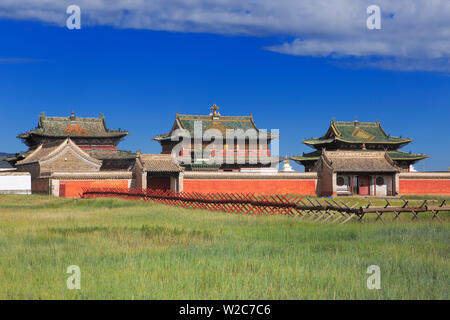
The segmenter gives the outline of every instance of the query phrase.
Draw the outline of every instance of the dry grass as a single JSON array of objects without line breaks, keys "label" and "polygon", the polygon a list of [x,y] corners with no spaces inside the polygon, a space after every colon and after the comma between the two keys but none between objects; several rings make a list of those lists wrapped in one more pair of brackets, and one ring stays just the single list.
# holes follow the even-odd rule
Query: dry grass
[{"label": "dry grass", "polygon": [[[112,199],[75,200],[32,195],[34,196],[0,196],[0,299],[214,299],[448,299],[449,273],[449,228],[447,217],[441,225],[426,218],[420,222],[411,222],[407,219],[386,225],[372,223],[340,225],[306,223],[294,217],[274,216],[245,216],[168,207],[149,203]],[[70,265],[79,265],[82,273],[82,290],[67,290],[66,285],[66,268]],[[366,268],[373,263],[381,267],[382,290],[369,290],[366,286]]]}]

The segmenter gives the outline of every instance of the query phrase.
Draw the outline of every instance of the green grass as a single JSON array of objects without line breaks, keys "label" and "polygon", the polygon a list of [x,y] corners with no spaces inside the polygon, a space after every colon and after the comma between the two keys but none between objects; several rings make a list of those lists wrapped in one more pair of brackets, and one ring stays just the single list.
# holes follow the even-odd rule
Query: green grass
[{"label": "green grass", "polygon": [[[150,203],[112,199],[75,200],[41,196],[10,196],[0,196],[0,299],[296,299],[449,299],[449,231],[448,214],[442,217],[442,225],[427,218],[415,223],[407,219],[385,225],[371,222],[336,225],[303,222],[295,217],[273,216],[245,216],[168,207]],[[81,290],[66,289],[66,270],[69,265],[77,265],[82,269]],[[367,267],[373,264],[381,266],[381,290],[370,290],[366,288]]]}]

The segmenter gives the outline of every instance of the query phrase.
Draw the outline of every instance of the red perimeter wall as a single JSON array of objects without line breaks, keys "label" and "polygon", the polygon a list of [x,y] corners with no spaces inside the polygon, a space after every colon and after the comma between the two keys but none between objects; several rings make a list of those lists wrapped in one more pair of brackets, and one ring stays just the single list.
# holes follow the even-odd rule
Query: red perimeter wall
[{"label": "red perimeter wall", "polygon": [[450,179],[399,179],[399,194],[402,195],[409,195],[407,194],[420,195],[432,194],[441,195],[450,195]]},{"label": "red perimeter wall", "polygon": [[282,180],[272,179],[244,179],[240,180],[230,179],[184,179],[183,185],[183,191],[186,192],[214,193],[214,192],[233,193],[244,193],[267,194],[271,194],[275,193],[280,194],[291,194],[312,195],[316,195],[316,180],[311,180],[301,179],[297,180],[289,179]]},{"label": "red perimeter wall", "polygon": [[[90,181],[82,180],[60,181],[60,197],[79,197],[83,192],[82,188],[94,187],[101,188],[128,188],[128,180],[124,179],[119,180],[94,180]],[[66,187],[61,187],[63,183]]]}]

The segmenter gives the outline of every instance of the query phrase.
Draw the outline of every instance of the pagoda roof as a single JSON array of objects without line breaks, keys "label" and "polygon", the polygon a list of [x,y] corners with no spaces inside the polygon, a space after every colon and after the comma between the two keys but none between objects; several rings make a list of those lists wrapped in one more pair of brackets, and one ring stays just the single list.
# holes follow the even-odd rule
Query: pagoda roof
[{"label": "pagoda roof", "polygon": [[105,150],[89,149],[83,151],[87,152],[91,157],[101,160],[118,159],[134,159],[136,158],[136,154],[128,151],[120,150]]},{"label": "pagoda roof", "polygon": [[391,159],[396,160],[410,160],[414,161],[421,160],[427,158],[429,158],[430,157],[424,154],[417,154],[409,153],[395,150],[393,151],[387,151],[387,153]]},{"label": "pagoda roof", "polygon": [[33,135],[52,137],[74,138],[75,137],[90,137],[94,138],[99,137],[122,137],[128,135],[128,131],[116,130],[111,130],[107,128],[104,116],[101,113],[99,118],[85,117],[76,117],[72,111],[72,115],[67,117],[47,117],[44,113],[40,113],[38,125],[35,129],[29,131],[18,135],[17,138],[26,139]]},{"label": "pagoda roof", "polygon": [[411,142],[411,139],[391,136],[385,132],[378,121],[374,122],[345,121],[336,121],[333,119],[327,132],[323,137],[303,140],[303,143],[316,148],[322,145],[330,144],[336,141],[340,141],[345,143],[372,144],[385,144],[404,145]]},{"label": "pagoda roof", "polygon": [[197,161],[199,162],[189,163],[185,163],[187,164],[181,163],[180,165],[189,170],[194,171],[217,171],[220,169],[221,165],[222,164],[214,163],[209,163],[206,161]]},{"label": "pagoda roof", "polygon": [[357,151],[324,151],[321,156],[324,163],[328,166],[333,169],[334,172],[399,172],[400,170],[394,163],[385,151],[373,151],[369,153]]},{"label": "pagoda roof", "polygon": [[317,150],[309,153],[304,153],[301,155],[295,156],[291,156],[289,159],[296,161],[315,161],[320,159],[322,152],[321,150]]},{"label": "pagoda roof", "polygon": [[14,169],[10,164],[10,163],[5,160],[1,159],[0,160],[0,170],[9,169]]},{"label": "pagoda roof", "polygon": [[[399,151],[396,150],[392,151],[388,150],[390,151],[386,151],[388,156],[393,160],[397,161],[400,160],[405,160],[416,161],[424,159],[430,157],[424,154],[416,154]],[[303,153],[302,155],[294,156],[290,157],[290,159],[298,162],[307,161],[315,161],[320,159],[323,150],[317,150],[309,153]],[[358,150],[358,152],[368,152],[366,153],[375,152],[379,152],[376,150]],[[344,151],[343,149],[339,151]]]},{"label": "pagoda roof", "polygon": [[17,162],[16,165],[21,165],[38,162],[52,161],[58,156],[70,149],[74,153],[80,158],[91,163],[96,166],[100,167],[102,163],[101,161],[92,157],[87,153],[80,148],[69,138],[67,138],[62,142],[58,141],[54,142],[51,142],[39,145],[35,150],[28,154],[26,158]]},{"label": "pagoda roof", "polygon": [[[157,141],[170,140],[174,134],[175,130],[185,130],[189,133],[191,137],[194,137],[195,122],[200,121],[201,123],[202,133],[203,135],[207,129],[217,129],[225,138],[227,130],[243,130],[245,132],[252,129],[259,133],[261,132],[253,121],[253,115],[245,116],[223,116],[217,112],[218,108],[215,104],[212,108],[213,112],[209,115],[186,115],[177,113],[174,125],[169,133],[156,136],[152,139]],[[267,138],[269,139],[278,138],[279,136],[267,132]]]},{"label": "pagoda roof", "polygon": [[138,151],[137,158],[144,171],[149,172],[162,172],[173,173],[182,172],[184,169],[177,163],[173,159],[171,154],[142,154]]}]

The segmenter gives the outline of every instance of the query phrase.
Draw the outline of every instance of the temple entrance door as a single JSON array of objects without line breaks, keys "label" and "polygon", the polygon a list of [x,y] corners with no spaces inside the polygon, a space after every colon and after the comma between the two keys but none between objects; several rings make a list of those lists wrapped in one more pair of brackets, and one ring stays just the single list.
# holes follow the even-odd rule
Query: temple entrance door
[{"label": "temple entrance door", "polygon": [[60,183],[59,188],[59,197],[65,197],[66,195],[66,185],[64,183]]},{"label": "temple entrance door", "polygon": [[170,190],[170,176],[153,176],[149,174],[147,177],[147,188],[155,190],[164,190],[162,191]]},{"label": "temple entrance door", "polygon": [[369,176],[361,175],[358,180],[359,184],[359,195],[369,195],[370,181],[370,180]]}]

